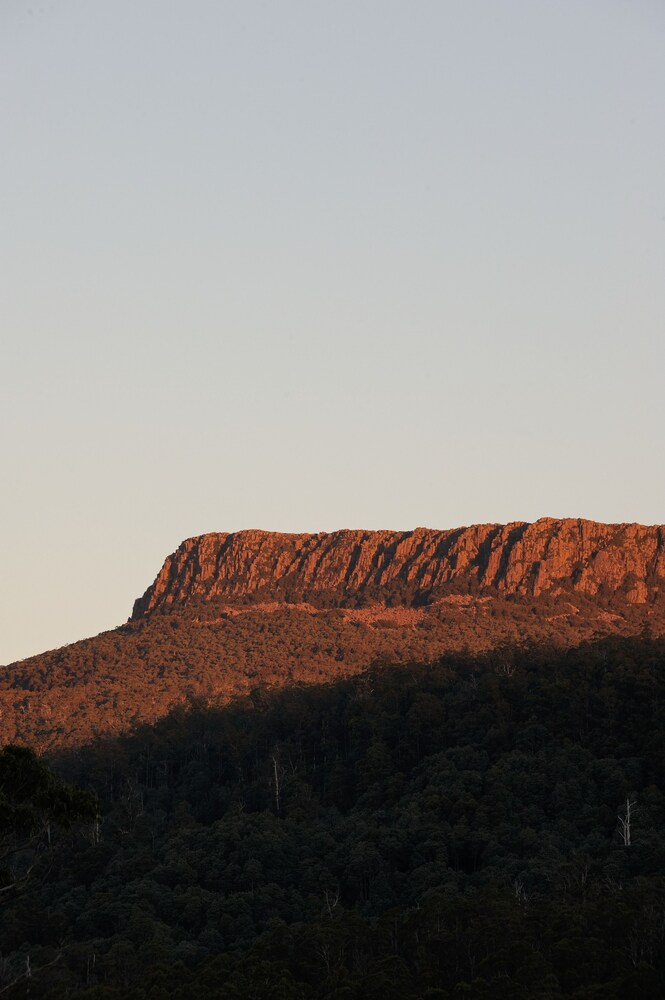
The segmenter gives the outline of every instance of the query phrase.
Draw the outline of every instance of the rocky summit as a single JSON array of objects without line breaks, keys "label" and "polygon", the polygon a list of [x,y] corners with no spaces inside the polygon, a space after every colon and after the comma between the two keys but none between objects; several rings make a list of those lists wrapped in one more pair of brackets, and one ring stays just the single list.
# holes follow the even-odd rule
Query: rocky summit
[{"label": "rocky summit", "polygon": [[166,560],[155,581],[135,604],[132,618],[202,600],[220,599],[232,601],[250,597],[340,605],[361,597],[418,605],[452,593],[491,593],[537,597],[547,593],[568,592],[641,604],[657,598],[665,582],[665,527],[630,524],[610,525],[584,520],[543,518],[533,523],[487,524],[442,531],[420,528],[409,532],[352,530],[315,534],[286,534],[252,530],[229,534],[207,534],[186,540]]},{"label": "rocky summit", "polygon": [[410,532],[349,530],[325,534],[282,534],[256,530],[205,535],[186,540],[166,560],[154,582],[136,603],[130,620],[112,631],[7,666],[0,674],[0,741],[21,741],[43,749],[60,745],[80,746],[101,735],[117,734],[157,720],[176,706],[193,701],[216,705],[270,687],[332,681],[380,664],[428,663],[454,651],[482,652],[508,662],[511,648],[528,643],[561,649],[606,635],[665,634],[665,527],[631,524],[609,525],[583,520],[546,518],[532,523],[488,524],[442,531],[420,528]]}]

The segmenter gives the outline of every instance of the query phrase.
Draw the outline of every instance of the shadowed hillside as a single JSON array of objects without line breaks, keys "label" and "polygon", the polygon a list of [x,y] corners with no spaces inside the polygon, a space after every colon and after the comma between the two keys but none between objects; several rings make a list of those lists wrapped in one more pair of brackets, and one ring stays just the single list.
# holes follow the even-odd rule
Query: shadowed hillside
[{"label": "shadowed hillside", "polygon": [[[452,654],[439,662],[406,670],[387,666],[335,683],[261,691],[219,709],[177,709],[154,726],[51,758],[61,775],[98,795],[101,822],[52,835],[27,883],[16,893],[0,893],[0,987],[10,999],[79,1000],[208,1000],[455,1000],[462,995],[490,1000],[663,998],[665,987],[665,717],[665,640],[608,638],[564,651],[544,646],[476,655]],[[30,954],[32,974],[27,984],[25,954]]]}]

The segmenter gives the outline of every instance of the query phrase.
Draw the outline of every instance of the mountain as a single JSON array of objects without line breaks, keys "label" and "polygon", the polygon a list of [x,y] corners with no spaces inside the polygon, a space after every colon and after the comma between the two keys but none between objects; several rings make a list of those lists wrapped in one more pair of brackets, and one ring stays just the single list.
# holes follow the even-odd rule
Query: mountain
[{"label": "mountain", "polygon": [[94,736],[129,729],[139,723],[156,721],[174,705],[193,698],[216,704],[259,687],[331,680],[361,671],[372,663],[427,662],[456,649],[480,651],[528,641],[570,646],[590,637],[610,634],[665,633],[665,526],[609,525],[583,520],[546,518],[532,523],[490,524],[440,531],[420,528],[410,532],[342,531],[326,534],[282,534],[255,530],[204,535],[184,541],[166,560],[154,583],[136,603],[129,622],[112,631],[4,668],[0,696],[2,742],[18,740],[44,748],[60,744],[80,745]]},{"label": "mountain", "polygon": [[248,530],[233,534],[208,534],[186,540],[165,562],[155,582],[135,604],[133,618],[199,599],[275,598],[283,600],[321,600],[326,604],[340,604],[359,596],[415,605],[445,594],[491,591],[501,594],[539,596],[560,588],[595,597],[620,596],[630,603],[644,603],[655,598],[665,581],[665,528],[631,524],[609,525],[583,520],[545,518],[533,523],[487,524],[442,531],[420,528],[410,532],[378,531],[340,531],[328,534],[284,534]]}]

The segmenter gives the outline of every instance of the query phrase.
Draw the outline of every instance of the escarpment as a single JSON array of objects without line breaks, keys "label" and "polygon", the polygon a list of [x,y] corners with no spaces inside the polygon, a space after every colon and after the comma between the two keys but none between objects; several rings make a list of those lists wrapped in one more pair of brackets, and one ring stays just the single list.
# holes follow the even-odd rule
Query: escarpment
[{"label": "escarpment", "polygon": [[151,612],[213,599],[232,602],[244,599],[270,599],[292,602],[309,601],[319,606],[344,606],[363,599],[417,605],[451,594],[493,594],[535,597],[565,591],[603,599],[618,598],[632,604],[643,604],[657,597],[665,581],[665,528],[632,524],[609,525],[585,520],[545,518],[532,523],[487,524],[442,531],[420,528],[409,532],[352,530],[315,534],[284,534],[254,530],[228,534],[208,534],[185,540],[165,562],[154,583],[135,604],[132,618],[138,619]]},{"label": "escarpment", "polygon": [[526,643],[542,649],[569,647],[603,636],[665,635],[665,528],[632,524],[608,525],[587,521],[543,519],[533,523],[479,525],[446,531],[342,531],[326,534],[282,534],[260,531],[205,535],[185,541],[165,562],[154,583],[135,604],[131,620],[115,630],[5,667],[0,673],[0,742],[23,742],[41,748],[78,745],[158,720],[174,707],[192,700],[217,705],[266,687],[335,681],[375,665],[433,662],[449,653],[483,652],[504,666],[512,645]]}]

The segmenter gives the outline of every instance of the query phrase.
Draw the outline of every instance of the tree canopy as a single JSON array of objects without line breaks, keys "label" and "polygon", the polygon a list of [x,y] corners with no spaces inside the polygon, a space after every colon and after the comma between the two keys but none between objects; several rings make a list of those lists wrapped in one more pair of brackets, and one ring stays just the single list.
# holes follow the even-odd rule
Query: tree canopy
[{"label": "tree canopy", "polygon": [[27,958],[48,972],[31,981],[31,997],[131,998],[262,997],[334,998],[533,997],[662,997],[665,987],[665,641],[613,638],[563,651],[553,647],[505,647],[481,656],[457,654],[432,665],[377,669],[330,685],[256,692],[224,709],[183,706],[157,725],[52,762],[61,776],[98,794],[103,815],[98,837],[82,826],[52,846],[49,876],[4,899],[0,939],[8,980]]}]

